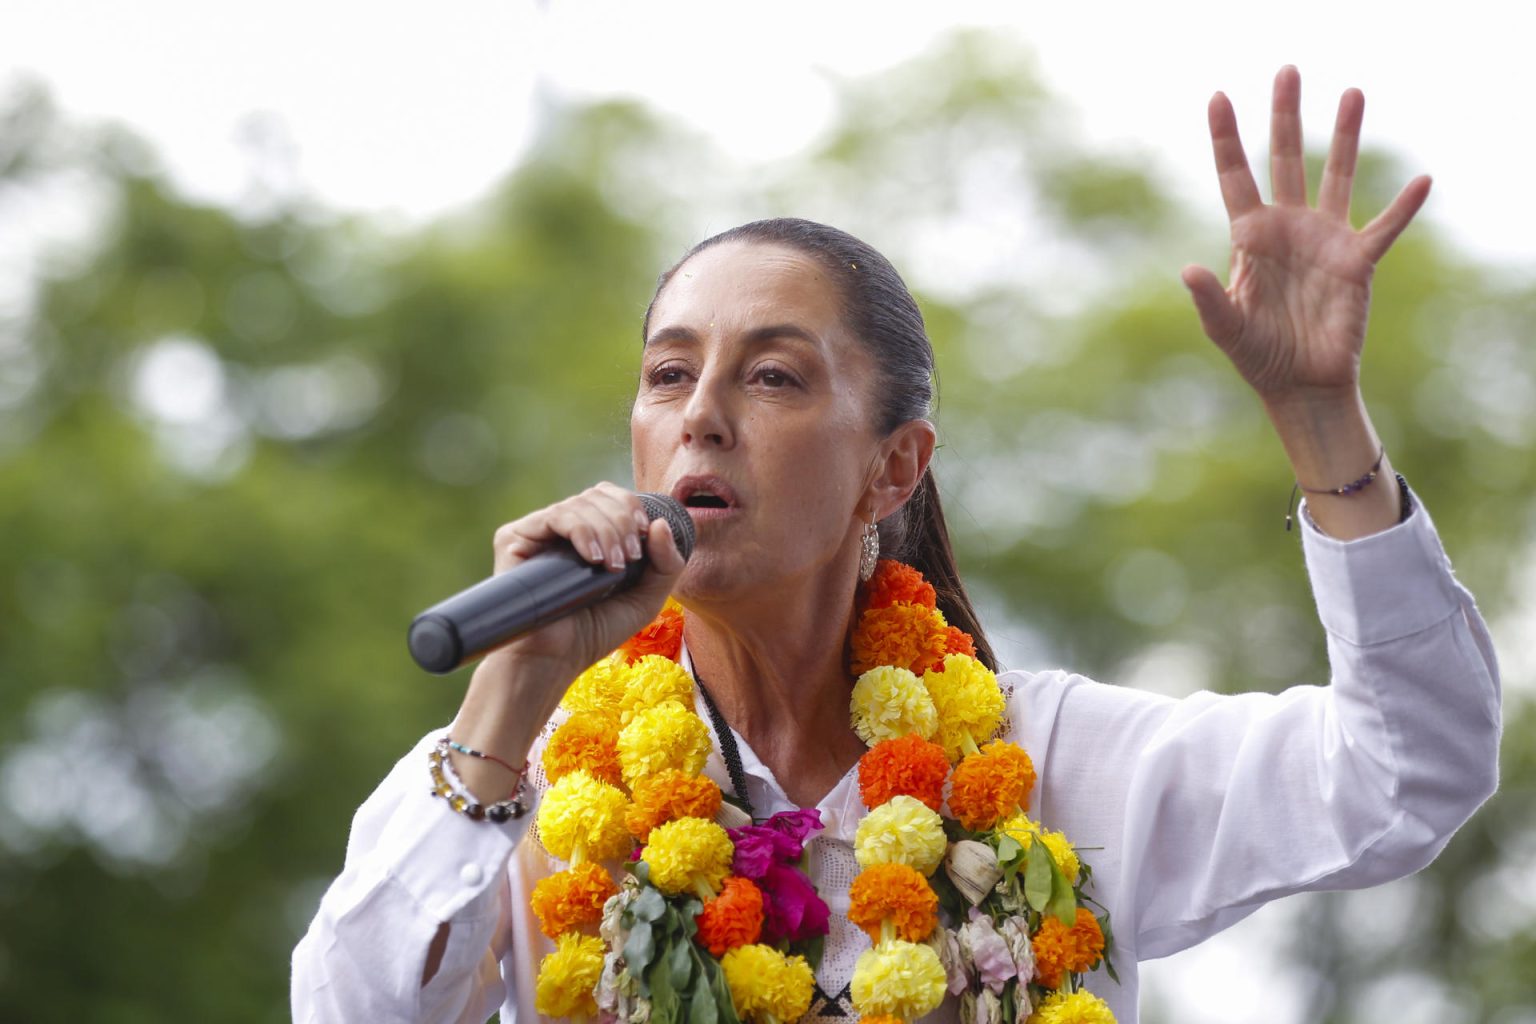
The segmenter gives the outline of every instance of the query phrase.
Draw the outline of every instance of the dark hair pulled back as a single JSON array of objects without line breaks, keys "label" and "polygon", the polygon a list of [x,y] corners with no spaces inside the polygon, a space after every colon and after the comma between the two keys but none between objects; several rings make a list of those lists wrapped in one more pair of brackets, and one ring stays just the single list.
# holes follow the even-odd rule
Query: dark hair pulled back
[{"label": "dark hair pulled back", "polygon": [[[874,248],[842,230],[804,219],[780,218],[756,221],[726,230],[702,241],[662,275],[645,317],[642,337],[648,336],[651,314],[657,298],[678,269],[699,252],[722,243],[735,242],[782,245],[815,260],[837,281],[843,296],[845,321],[854,333],[874,353],[881,378],[875,390],[882,434],[888,434],[904,423],[929,416],[933,398],[935,369],[933,350],[920,309],[895,267]],[[938,606],[949,623],[972,635],[979,660],[995,671],[996,661],[957,570],[936,482],[930,467],[905,506],[878,524],[882,555],[906,562],[921,571],[936,590]]]}]

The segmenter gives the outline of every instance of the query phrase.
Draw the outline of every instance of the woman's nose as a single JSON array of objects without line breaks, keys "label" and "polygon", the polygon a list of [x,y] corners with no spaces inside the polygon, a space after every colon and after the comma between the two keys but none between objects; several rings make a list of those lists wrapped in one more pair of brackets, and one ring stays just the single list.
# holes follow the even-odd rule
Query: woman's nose
[{"label": "woman's nose", "polygon": [[729,397],[722,393],[724,385],[707,377],[699,382],[688,399],[683,422],[683,442],[688,445],[699,444],[713,447],[728,448],[734,444],[734,436],[730,424]]}]

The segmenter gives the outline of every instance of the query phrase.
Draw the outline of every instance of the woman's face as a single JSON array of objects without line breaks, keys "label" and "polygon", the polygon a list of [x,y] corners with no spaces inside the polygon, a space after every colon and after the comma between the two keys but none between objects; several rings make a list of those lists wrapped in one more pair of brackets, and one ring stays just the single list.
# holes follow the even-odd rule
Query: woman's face
[{"label": "woman's face", "polygon": [[875,472],[881,447],[871,403],[875,380],[874,357],[842,324],[840,290],[813,259],[777,245],[727,242],[705,249],[677,270],[654,304],[631,422],[635,481],[640,490],[668,493],[688,506],[699,536],[678,593],[708,601],[773,582],[855,570],[859,534],[870,513],[865,487]]}]

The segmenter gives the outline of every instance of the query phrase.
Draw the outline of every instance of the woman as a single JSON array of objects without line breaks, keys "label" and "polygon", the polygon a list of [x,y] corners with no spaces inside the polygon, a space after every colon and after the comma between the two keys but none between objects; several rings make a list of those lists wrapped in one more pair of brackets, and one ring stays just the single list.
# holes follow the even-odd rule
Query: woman
[{"label": "woman", "polygon": [[[1359,395],[1358,374],[1373,269],[1428,196],[1428,178],[1413,179],[1382,214],[1358,232],[1347,221],[1363,101],[1357,90],[1344,94],[1315,209],[1306,204],[1297,71],[1286,67],[1275,80],[1271,148],[1272,206],[1261,203],[1226,97],[1211,100],[1209,122],[1234,244],[1229,288],[1201,267],[1183,271],[1203,327],[1259,395],[1304,489],[1305,552],[1329,645],[1334,684],[1269,695],[1167,699],[1100,685],[1063,673],[1008,673],[1010,736],[1032,755],[1039,779],[1032,814],[1096,852],[1093,894],[1115,921],[1119,983],[1096,972],[1087,982],[1123,1022],[1136,1020],[1136,961],[1185,949],[1286,892],[1371,885],[1420,869],[1494,788],[1499,724],[1497,671],[1487,633],[1469,594],[1454,581],[1429,521],[1394,475]],[[458,748],[445,756],[469,793],[487,807],[506,796],[509,767],[524,764],[569,682],[651,620],[670,593],[686,608],[685,658],[727,725],[706,770],[762,815],[815,806],[826,829],[810,845],[810,873],[833,911],[814,1009],[825,1019],[854,1019],[846,987],[865,939],[847,922],[852,840],[865,811],[850,772],[866,746],[849,726],[849,646],[867,537],[929,577],[946,620],[972,634],[980,660],[992,658],[954,569],[929,463],[936,439],[928,415],[932,359],[919,312],[893,268],[848,235],[803,221],[749,224],[702,243],[664,277],[647,315],[640,383],[631,418],[636,489],[671,493],[690,507],[699,538],[686,567],[663,523],[647,523],[632,492],[607,483],[501,527],[493,544],[498,572],[561,540],[614,569],[648,549],[651,568],[634,590],[514,641],[478,665],[451,731]],[[436,735],[400,763],[356,816],[345,866],[293,960],[296,1020],[482,1020],[493,1011],[532,1019],[538,958],[549,949],[528,906],[532,888],[553,866],[535,841],[522,842],[531,815],[500,824],[472,820],[431,795],[421,764]],[[720,743],[737,748],[731,772],[719,756]],[[933,1018],[955,1017],[952,999]]]}]

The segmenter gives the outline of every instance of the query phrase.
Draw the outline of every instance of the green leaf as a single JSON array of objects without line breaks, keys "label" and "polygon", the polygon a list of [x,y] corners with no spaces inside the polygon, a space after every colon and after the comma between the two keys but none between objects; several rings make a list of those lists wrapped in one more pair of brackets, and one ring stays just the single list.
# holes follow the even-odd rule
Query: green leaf
[{"label": "green leaf", "polygon": [[690,988],[693,978],[693,969],[694,963],[691,943],[685,940],[677,943],[669,950],[667,957],[672,983],[677,990],[684,991]]},{"label": "green leaf", "polygon": [[825,934],[812,937],[802,943],[800,952],[806,959],[813,971],[818,968],[824,955],[826,936]]},{"label": "green leaf", "polygon": [[669,1024],[678,1020],[681,1008],[681,1002],[677,992],[672,984],[671,973],[666,964],[658,961],[648,973],[650,983],[652,1004],[651,1017],[652,1024]]},{"label": "green leaf", "polygon": [[659,890],[646,886],[631,904],[630,909],[635,918],[640,921],[654,922],[660,919],[667,910],[667,904]]},{"label": "green leaf", "polygon": [[997,845],[996,852],[1000,864],[1005,864],[1018,858],[1024,849],[1021,843],[1011,835],[1004,834],[1000,839]]},{"label": "green leaf", "polygon": [[645,968],[653,961],[656,952],[651,923],[642,921],[631,930],[624,946],[623,955],[633,976],[637,978],[645,977]]},{"label": "green leaf", "polygon": [[1048,863],[1051,876],[1051,895],[1049,903],[1043,912],[1052,914],[1069,927],[1075,924],[1077,904],[1075,891],[1053,858],[1044,849],[1043,844],[1037,843],[1033,848],[1040,849],[1045,855],[1044,859]]},{"label": "green leaf", "polygon": [[688,1024],[719,1024],[719,1011],[706,971],[701,969],[694,977],[691,992]]},{"label": "green leaf", "polygon": [[1030,907],[1035,910],[1044,913],[1051,900],[1053,885],[1053,874],[1059,873],[1043,843],[1035,842],[1028,848],[1026,856],[1025,879],[1025,897]]}]

